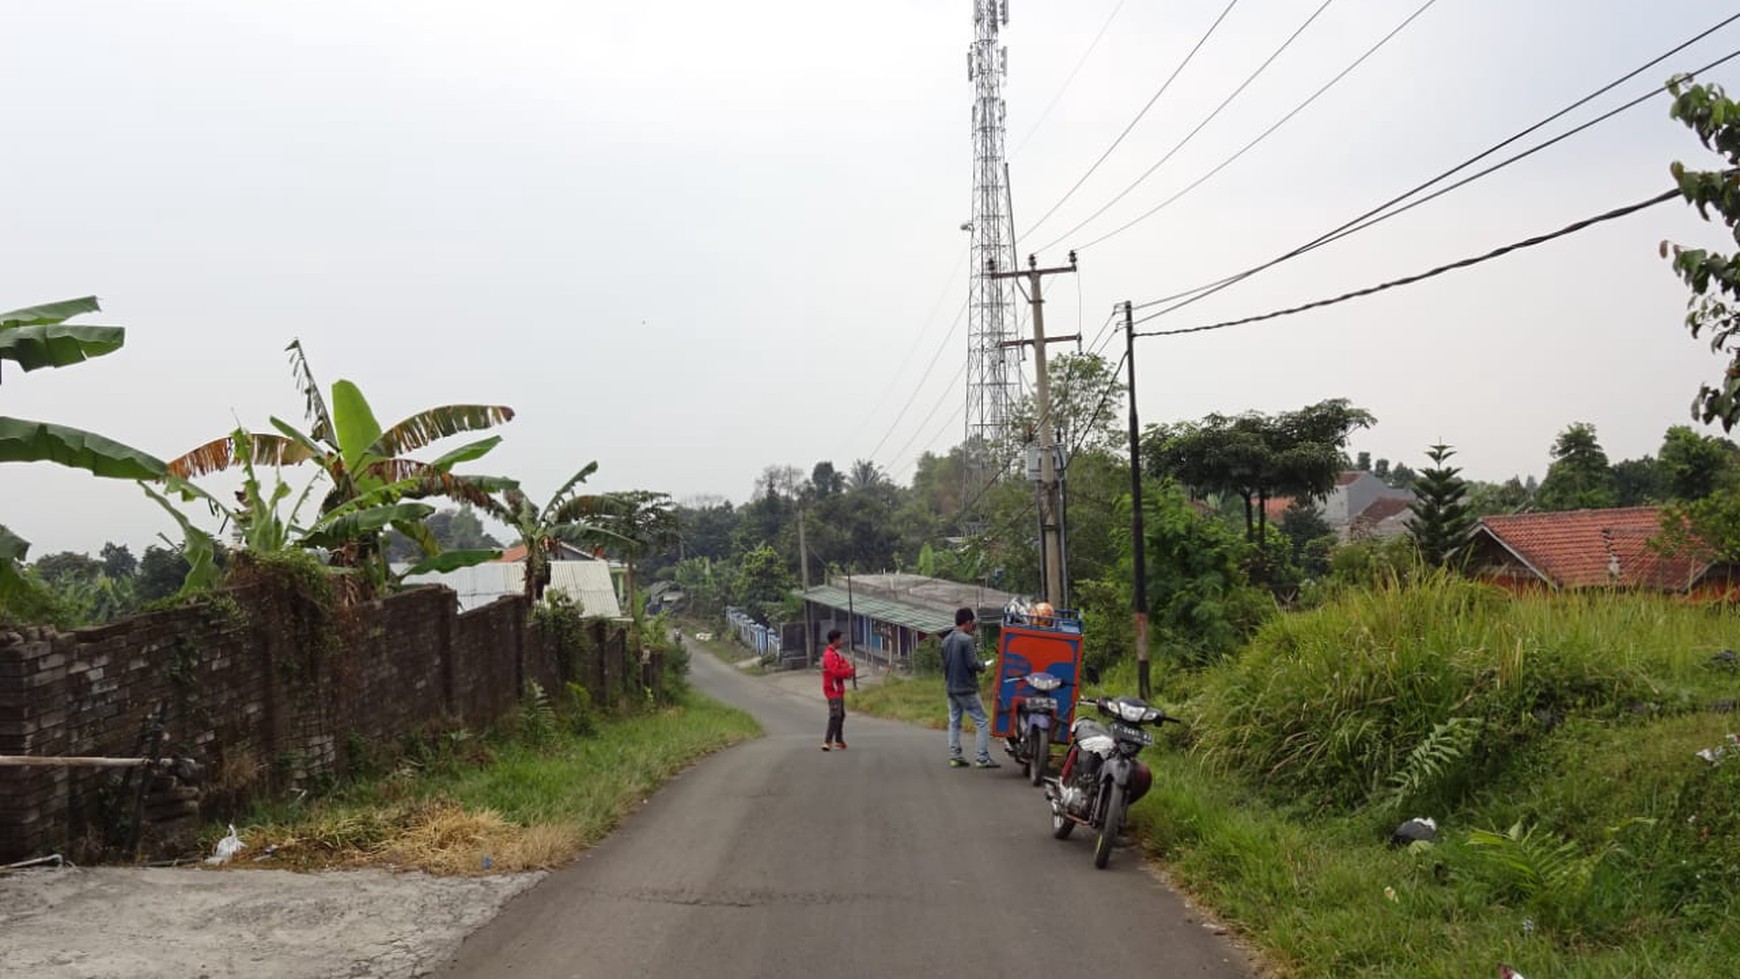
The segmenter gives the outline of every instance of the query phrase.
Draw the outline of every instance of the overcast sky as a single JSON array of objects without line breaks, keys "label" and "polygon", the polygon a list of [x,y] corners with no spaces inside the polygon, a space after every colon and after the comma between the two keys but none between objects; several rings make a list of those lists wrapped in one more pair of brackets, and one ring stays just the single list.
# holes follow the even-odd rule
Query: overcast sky
[{"label": "overcast sky", "polygon": [[[282,348],[299,336],[321,381],[355,380],[386,424],[433,404],[480,401],[515,407],[502,448],[470,469],[517,476],[539,498],[590,459],[601,465],[590,486],[746,498],[764,467],[871,458],[905,482],[921,450],[945,451],[963,436],[962,222],[970,217],[971,0],[661,2],[362,0],[3,3],[0,72],[0,309],[96,293],[106,310],[88,320],[128,327],[126,349],[81,367],[0,376],[0,412],[90,428],[167,458],[232,429],[302,416]],[[1673,202],[1519,255],[1330,309],[1197,336],[1138,340],[1139,410],[1145,423],[1348,397],[1380,419],[1353,447],[1418,466],[1428,443],[1451,442],[1470,477],[1544,474],[1552,438],[1571,421],[1593,422],[1613,460],[1651,453],[1721,363],[1682,328],[1686,292],[1655,252],[1662,238],[1721,247],[1721,232]],[[1116,301],[1143,301],[1213,280],[1291,249],[1543,117],[1729,15],[1717,5],[1609,0],[1443,0],[1267,141],[1158,215],[1080,253],[1080,275],[1048,280],[1048,328],[1096,337]],[[1098,208],[1166,153],[1318,6],[1319,0],[1241,0],[1185,73],[1056,216],[1028,232],[1135,116],[1224,5],[1133,0],[1011,0],[1007,119],[1020,250],[1045,245]],[[1484,251],[1661,192],[1672,159],[1714,166],[1660,98],[1439,200],[1145,327],[1197,325],[1317,299]],[[1040,257],[1048,264],[1162,201],[1244,145],[1411,13],[1421,0],[1338,0],[1214,122],[1104,216]],[[0,466],[0,519],[44,553],[125,541],[138,552],[172,524],[135,486],[44,465]],[[1737,23],[1574,115],[1577,122],[1740,47]],[[1066,90],[1062,85],[1116,7],[1103,40]],[[1735,87],[1733,64],[1711,77]]]}]

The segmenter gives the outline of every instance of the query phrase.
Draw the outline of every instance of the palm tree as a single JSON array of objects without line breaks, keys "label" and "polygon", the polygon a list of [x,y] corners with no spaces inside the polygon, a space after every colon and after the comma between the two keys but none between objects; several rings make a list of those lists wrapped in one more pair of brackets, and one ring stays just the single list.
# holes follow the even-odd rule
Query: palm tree
[{"label": "palm tree", "polygon": [[[0,313],[0,361],[12,360],[26,373],[43,368],[68,366],[115,351],[124,344],[124,328],[66,323],[69,318],[101,309],[95,297],[85,297]],[[91,432],[50,423],[0,416],[0,462],[51,462],[88,471],[103,478],[152,479],[164,476],[165,463],[153,456]],[[24,586],[20,568],[30,544],[0,524],[0,602]]]}]

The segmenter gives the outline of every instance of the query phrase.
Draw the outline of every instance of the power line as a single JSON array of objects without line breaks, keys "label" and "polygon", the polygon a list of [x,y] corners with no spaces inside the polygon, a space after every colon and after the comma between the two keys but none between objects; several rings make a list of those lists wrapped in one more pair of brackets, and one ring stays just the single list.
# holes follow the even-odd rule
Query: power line
[{"label": "power line", "polygon": [[1226,108],[1282,54],[1288,49],[1334,0],[1324,0],[1304,22],[1212,111],[1158,160],[1132,182],[1089,216],[1045,246],[1037,250],[1042,252],[1054,247],[1103,214],[1134,190],[1185,146]]},{"label": "power line", "polygon": [[[1564,116],[1719,30],[1740,19],[1738,12],[1666,52],[1530,126],[1407,191],[1381,204],[1279,257],[1227,277],[1182,292],[1137,304],[1133,307],[1140,309],[1180,300],[1160,313],[1170,312],[1203,299],[1259,272],[1308,252],[1342,236],[1353,227],[1459,172]],[[1725,58],[1698,71],[1704,71],[1729,59]],[[1652,91],[1651,96],[1666,89],[1665,84]]]},{"label": "power line", "polygon": [[[967,253],[962,251],[944,287],[938,294],[925,319],[914,336],[915,341],[927,331],[943,303],[954,287],[966,259]],[[895,388],[891,385],[884,388],[883,394],[875,406],[866,414],[862,416],[860,422],[844,440],[847,444],[854,442],[870,419],[876,417]],[[905,371],[918,347],[916,342],[908,345],[906,354],[893,376],[898,377]]]},{"label": "power line", "polygon": [[1126,1],[1119,0],[1090,44],[1086,49],[1057,92],[1050,101],[1032,127],[1009,154],[1011,160],[1015,157],[1044,123],[1075,79],[1103,38],[1111,24]]},{"label": "power line", "polygon": [[[955,383],[962,377],[966,369],[965,361],[950,379],[942,385],[941,389],[943,393],[932,406],[925,416],[914,428],[913,433],[901,447],[891,454],[891,458],[898,459],[903,457],[918,435],[930,422],[941,405],[957,393],[954,388]],[[965,411],[965,403],[957,400],[958,414]],[[932,442],[940,434],[940,430],[932,435]],[[948,420],[952,421],[955,415],[951,415]]]},{"label": "power line", "polygon": [[970,297],[962,305],[961,310],[957,313],[949,331],[943,339],[907,400],[895,417],[889,428],[867,456],[874,459],[912,405],[919,391],[923,390],[924,384],[958,329],[971,301]]},{"label": "power line", "polygon": [[[1179,335],[1217,330],[1267,320],[1340,303],[1397,287],[1413,284],[1450,271],[1476,265],[1516,251],[1536,246],[1585,229],[1596,224],[1626,216],[1681,196],[1679,189],[1672,189],[1648,199],[1575,222],[1560,229],[1497,248],[1482,255],[1467,258],[1431,269],[1425,272],[1393,280],[1333,297],[1254,316],[1188,328],[1141,332],[1134,334],[1140,337]],[[1166,312],[1162,311],[1134,321],[1138,323],[1146,322]]]},{"label": "power line", "polygon": [[[1096,423],[1100,413],[1104,408],[1112,391],[1118,386],[1118,372],[1123,368],[1128,355],[1128,349],[1110,372],[1108,382],[1099,400],[1087,426],[1082,429],[1075,445],[1072,449],[1069,458],[1073,458],[1083,444]],[[1134,398],[1134,393],[1130,391],[1130,396]]]},{"label": "power line", "polygon": [[1033,225],[1029,227],[1022,237],[1032,234],[1073,195],[1122,142],[1145,115],[1161,97],[1210,38],[1222,22],[1240,0],[1229,0],[1228,4],[1178,66],[1113,142],[1063,196]]},{"label": "power line", "polygon": [[1159,204],[1123,225],[1084,244],[1075,247],[1078,252],[1103,242],[1145,220],[1179,200],[1237,160],[1314,102],[1374,54],[1438,1],[1427,0],[1420,7],[1312,94],[1251,141],[1203,175]]}]

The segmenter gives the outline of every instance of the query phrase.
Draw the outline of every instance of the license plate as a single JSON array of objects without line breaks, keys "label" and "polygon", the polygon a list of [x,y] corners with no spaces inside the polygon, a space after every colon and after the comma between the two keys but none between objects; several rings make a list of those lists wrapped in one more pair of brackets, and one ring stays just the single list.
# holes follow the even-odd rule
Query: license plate
[{"label": "license plate", "polygon": [[1139,727],[1114,723],[1111,728],[1115,737],[1129,741],[1133,741],[1145,745],[1153,744],[1153,738],[1151,733]]},{"label": "license plate", "polygon": [[1029,710],[1055,710],[1057,705],[1055,699],[1050,697],[1027,697],[1024,702],[1025,708]]}]

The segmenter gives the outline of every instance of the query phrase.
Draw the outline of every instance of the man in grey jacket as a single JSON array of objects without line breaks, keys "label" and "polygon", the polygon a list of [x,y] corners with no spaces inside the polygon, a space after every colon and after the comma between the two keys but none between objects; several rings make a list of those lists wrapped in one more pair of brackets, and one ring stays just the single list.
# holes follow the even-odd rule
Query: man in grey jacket
[{"label": "man in grey jacket", "polygon": [[968,764],[962,755],[961,736],[961,720],[963,712],[972,719],[976,728],[976,753],[975,767],[988,769],[1002,767],[989,755],[989,722],[978,691],[978,675],[985,667],[979,656],[976,638],[976,617],[972,608],[962,607],[955,614],[956,627],[943,640],[942,653],[948,699],[948,739],[951,767],[964,767]]}]

